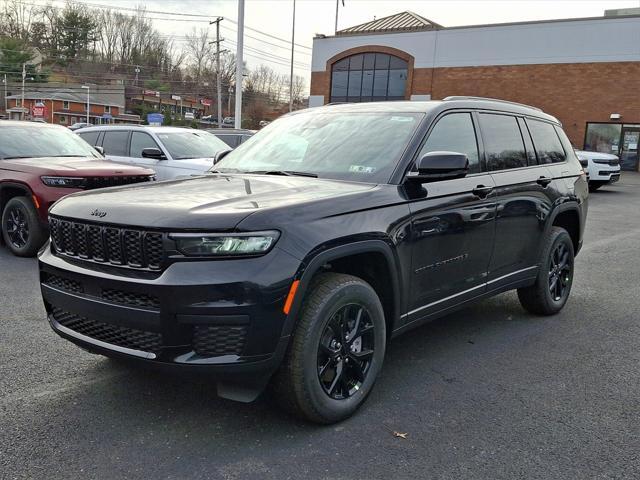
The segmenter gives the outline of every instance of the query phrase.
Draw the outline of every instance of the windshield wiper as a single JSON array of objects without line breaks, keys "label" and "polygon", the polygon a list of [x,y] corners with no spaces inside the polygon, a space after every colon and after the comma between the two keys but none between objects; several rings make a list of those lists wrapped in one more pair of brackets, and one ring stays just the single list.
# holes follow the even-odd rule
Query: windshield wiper
[{"label": "windshield wiper", "polygon": [[286,170],[266,170],[264,171],[251,171],[246,173],[255,174],[273,175],[292,176],[300,176],[316,178],[319,176],[316,173],[298,171]]}]

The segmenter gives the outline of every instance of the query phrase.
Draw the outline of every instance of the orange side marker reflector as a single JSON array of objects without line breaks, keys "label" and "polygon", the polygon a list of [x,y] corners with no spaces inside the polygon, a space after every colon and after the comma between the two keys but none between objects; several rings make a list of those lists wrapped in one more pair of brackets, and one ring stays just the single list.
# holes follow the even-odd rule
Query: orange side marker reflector
[{"label": "orange side marker reflector", "polygon": [[34,204],[37,209],[40,209],[40,204],[38,199],[36,195],[34,194],[33,193],[32,197]]},{"label": "orange side marker reflector", "polygon": [[292,284],[286,299],[285,304],[283,308],[283,312],[286,314],[289,314],[294,298],[299,285],[300,280],[295,280]]}]

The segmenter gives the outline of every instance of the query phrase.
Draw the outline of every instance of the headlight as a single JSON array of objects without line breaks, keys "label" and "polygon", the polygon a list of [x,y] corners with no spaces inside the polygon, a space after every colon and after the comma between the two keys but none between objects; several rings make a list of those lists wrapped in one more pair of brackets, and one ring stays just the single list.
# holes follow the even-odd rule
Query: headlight
[{"label": "headlight", "polygon": [[41,178],[44,184],[51,187],[76,188],[84,188],[86,183],[86,179],[81,177],[73,177],[51,176],[42,176]]},{"label": "headlight", "polygon": [[265,232],[257,232],[222,234],[172,234],[171,238],[176,241],[177,247],[180,252],[187,256],[230,256],[259,255],[267,253],[273,246],[276,242],[279,236],[279,232],[275,231],[267,231]]}]

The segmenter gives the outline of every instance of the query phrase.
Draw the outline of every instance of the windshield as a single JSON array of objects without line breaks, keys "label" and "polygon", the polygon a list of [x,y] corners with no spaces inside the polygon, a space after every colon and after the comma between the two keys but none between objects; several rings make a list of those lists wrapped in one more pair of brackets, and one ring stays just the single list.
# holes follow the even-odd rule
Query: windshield
[{"label": "windshield", "polygon": [[172,132],[159,132],[157,135],[174,160],[201,158],[212,158],[220,151],[229,149],[228,145],[224,142],[208,132],[199,131]]},{"label": "windshield", "polygon": [[95,150],[78,136],[65,128],[58,128],[35,126],[0,126],[0,159],[19,158],[54,157],[59,157],[63,156],[101,158]]},{"label": "windshield", "polygon": [[219,171],[264,172],[282,171],[287,172],[303,172],[316,175],[321,178],[327,178],[375,183],[387,183],[408,142],[424,115],[417,113],[365,113],[343,112],[321,113],[311,111],[284,117],[270,124],[221,160],[214,169]]}]

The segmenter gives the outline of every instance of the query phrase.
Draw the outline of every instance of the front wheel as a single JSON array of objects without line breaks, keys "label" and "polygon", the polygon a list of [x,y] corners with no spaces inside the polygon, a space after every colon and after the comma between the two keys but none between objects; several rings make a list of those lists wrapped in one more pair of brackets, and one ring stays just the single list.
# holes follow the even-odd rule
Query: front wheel
[{"label": "front wheel", "polygon": [[313,422],[327,424],[338,422],[352,415],[365,400],[372,389],[382,365],[385,352],[386,334],[384,314],[380,300],[371,286],[359,278],[345,274],[326,273],[318,276],[311,284],[308,296],[304,302],[288,353],[280,370],[274,379],[274,386],[279,401],[289,412]]},{"label": "front wheel", "polygon": [[572,241],[567,231],[559,227],[552,227],[544,243],[541,263],[535,284],[529,287],[518,289],[518,296],[522,306],[530,312],[540,315],[552,315],[557,313],[563,308],[567,301],[572,287],[574,267],[574,250]]},{"label": "front wheel", "polygon": [[46,239],[46,234],[39,221],[37,212],[31,200],[26,197],[15,197],[8,201],[2,215],[2,235],[5,243],[11,252],[16,256],[31,257],[35,255]]}]

